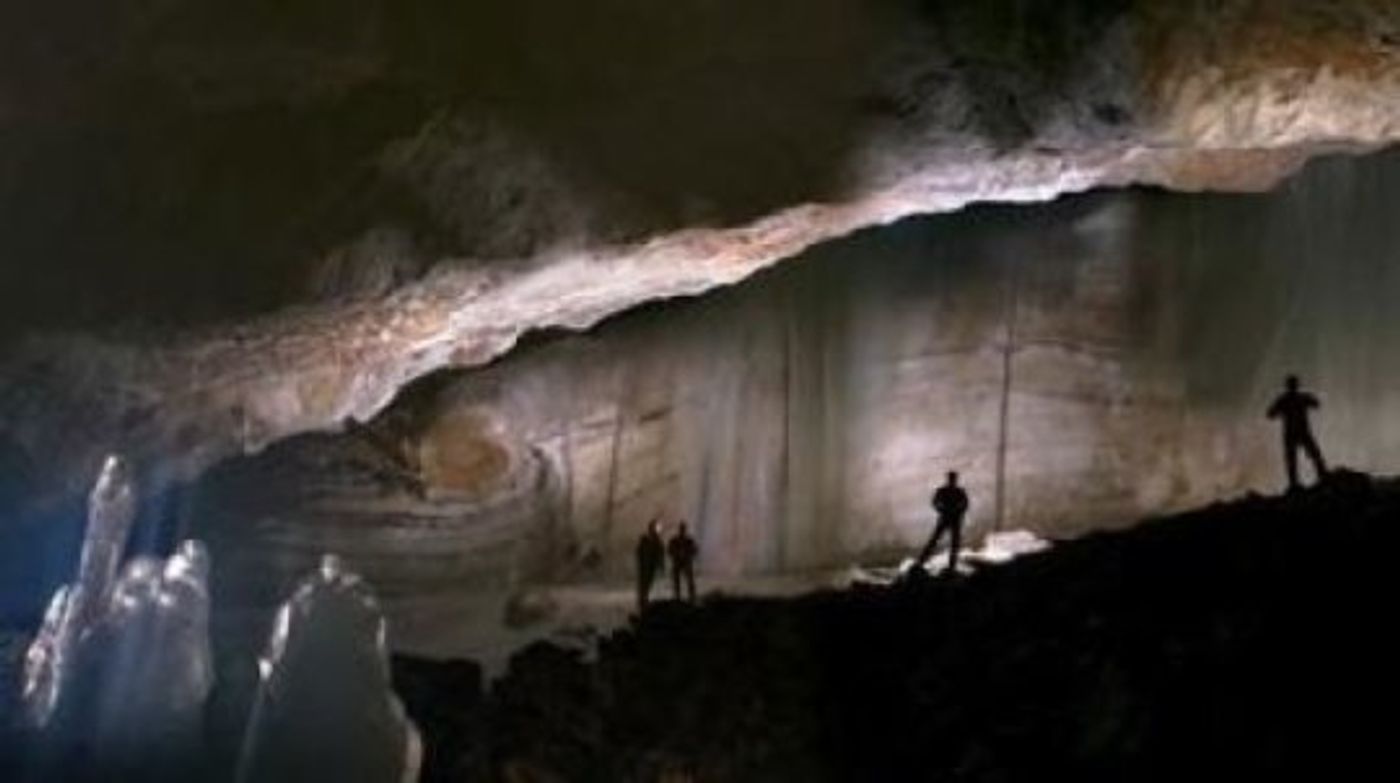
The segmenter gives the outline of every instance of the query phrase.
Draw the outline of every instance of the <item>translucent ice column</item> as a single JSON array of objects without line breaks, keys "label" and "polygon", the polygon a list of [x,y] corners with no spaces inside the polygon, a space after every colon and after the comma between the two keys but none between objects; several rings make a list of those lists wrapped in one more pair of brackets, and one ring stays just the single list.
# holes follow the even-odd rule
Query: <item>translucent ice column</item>
[{"label": "translucent ice column", "polygon": [[140,557],[128,563],[114,589],[109,607],[80,651],[81,666],[96,673],[95,743],[99,758],[115,760],[188,759],[198,752],[204,705],[214,682],[209,630],[208,555],[202,543],[190,539],[182,543],[167,561]]},{"label": "translucent ice column", "polygon": [[126,464],[114,455],[107,458],[89,497],[88,520],[76,581],[60,589],[50,601],[40,631],[26,653],[23,689],[23,699],[31,722],[39,728],[47,725],[56,708],[71,667],[75,648],[107,607],[135,515],[135,495]]},{"label": "translucent ice column", "polygon": [[375,596],[361,578],[344,570],[338,557],[326,555],[317,571],[302,580],[278,612],[266,653],[259,662],[261,680],[242,749],[238,775],[238,783],[290,783],[308,780],[334,780],[349,783],[407,783],[416,779],[422,752],[418,735],[391,688],[386,641],[386,623]]}]

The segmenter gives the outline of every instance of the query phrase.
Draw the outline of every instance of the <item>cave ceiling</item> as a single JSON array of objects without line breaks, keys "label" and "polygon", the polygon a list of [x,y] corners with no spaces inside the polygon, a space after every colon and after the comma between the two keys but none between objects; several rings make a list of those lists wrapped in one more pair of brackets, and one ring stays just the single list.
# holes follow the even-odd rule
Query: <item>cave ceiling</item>
[{"label": "cave ceiling", "polygon": [[442,367],[477,367],[503,354],[532,329],[581,329],[644,302],[691,295],[732,283],[820,242],[915,214],[953,211],[972,203],[1037,201],[1091,188],[1147,185],[1186,191],[1267,189],[1317,155],[1368,152],[1400,139],[1400,6],[1390,0],[819,0],[715,1],[381,0],[348,7],[323,0],[60,0],[0,7],[0,390],[0,426],[8,445],[38,464],[33,495],[54,498],[81,487],[105,451],[122,450],[159,479],[192,475],[223,457],[376,413],[408,382]]}]

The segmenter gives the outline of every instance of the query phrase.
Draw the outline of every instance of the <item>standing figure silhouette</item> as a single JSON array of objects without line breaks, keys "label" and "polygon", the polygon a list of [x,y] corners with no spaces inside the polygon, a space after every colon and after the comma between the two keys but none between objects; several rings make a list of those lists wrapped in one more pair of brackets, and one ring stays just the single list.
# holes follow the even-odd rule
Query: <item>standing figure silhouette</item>
[{"label": "standing figure silhouette", "polygon": [[680,522],[677,531],[668,543],[667,549],[670,559],[673,594],[677,602],[683,599],[682,586],[685,588],[684,599],[694,604],[696,597],[694,565],[698,554],[698,546],[694,538],[690,536],[685,522]]},{"label": "standing figure silhouette", "polygon": [[1276,398],[1267,411],[1267,416],[1272,419],[1281,419],[1284,455],[1289,492],[1298,491],[1302,486],[1298,478],[1297,453],[1301,449],[1312,462],[1319,482],[1327,476],[1328,468],[1312,431],[1309,412],[1320,407],[1318,399],[1313,395],[1301,390],[1298,377],[1290,374],[1285,381],[1285,390]]},{"label": "standing figure silhouette", "polygon": [[950,575],[955,574],[961,542],[963,521],[969,506],[969,498],[965,491],[958,483],[958,472],[949,472],[945,484],[938,488],[931,499],[937,518],[936,527],[931,537],[917,558],[913,568],[922,569],[934,553],[938,544],[945,532],[950,536],[948,571]]},{"label": "standing figure silhouette", "polygon": [[664,565],[665,552],[659,522],[653,518],[639,539],[636,548],[637,605],[639,612],[646,609],[649,602],[652,585]]}]

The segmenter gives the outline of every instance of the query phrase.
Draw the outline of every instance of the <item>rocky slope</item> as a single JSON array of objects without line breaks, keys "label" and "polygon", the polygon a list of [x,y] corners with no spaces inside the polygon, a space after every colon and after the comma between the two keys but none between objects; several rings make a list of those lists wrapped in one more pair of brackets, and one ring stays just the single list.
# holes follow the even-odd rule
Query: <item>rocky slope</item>
[{"label": "rocky slope", "polygon": [[[820,593],[789,601],[712,597],[696,608],[662,603],[639,621],[602,641],[593,657],[541,643],[518,652],[504,678],[488,685],[474,663],[396,659],[393,681],[427,743],[423,782],[471,780],[536,781],[693,781],[946,779],[996,781],[1069,777],[1093,780],[1176,780],[1203,772],[1252,778],[1281,774],[1320,776],[1370,772],[1387,764],[1389,726],[1383,718],[1396,695],[1394,635],[1386,625],[1400,486],[1341,471],[1323,487],[1285,498],[1250,496],[1114,533],[1099,534],[956,579]],[[33,748],[11,724],[13,700],[0,695],[0,769],[16,777]],[[208,735],[208,780],[224,779],[241,735],[238,724],[214,722]],[[7,633],[0,647],[0,681],[12,695],[22,644]]]},{"label": "rocky slope", "polygon": [[697,609],[665,605],[601,644],[595,660],[543,644],[518,653],[507,676],[485,691],[469,665],[404,660],[397,684],[428,743],[424,780],[636,781],[867,780],[1178,780],[1185,776],[1346,775],[1388,764],[1385,715],[1396,696],[1395,643],[1384,623],[1390,555],[1396,544],[1396,487],[1346,473],[1322,490],[1281,500],[1251,497],[1118,533],[1091,537],[953,582],[819,594],[795,601],[716,599]]}]

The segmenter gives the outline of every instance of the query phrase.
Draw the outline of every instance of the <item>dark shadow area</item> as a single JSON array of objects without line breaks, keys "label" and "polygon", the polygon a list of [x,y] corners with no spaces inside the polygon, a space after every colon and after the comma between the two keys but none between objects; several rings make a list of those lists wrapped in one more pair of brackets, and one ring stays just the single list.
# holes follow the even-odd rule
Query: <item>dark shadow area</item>
[{"label": "dark shadow area", "polygon": [[1277,774],[1333,776],[1385,768],[1388,758],[1386,713],[1394,700],[1396,644],[1387,626],[1400,486],[1341,471],[1321,487],[1283,499],[1252,496],[1117,533],[1092,536],[964,579],[899,588],[872,587],[783,601],[712,598],[698,608],[659,603],[642,622],[601,642],[596,662],[542,642],[515,655],[507,676],[486,693],[469,665],[400,659],[398,687],[428,742],[425,781],[471,780],[1178,780],[1188,777],[1263,779]]}]

